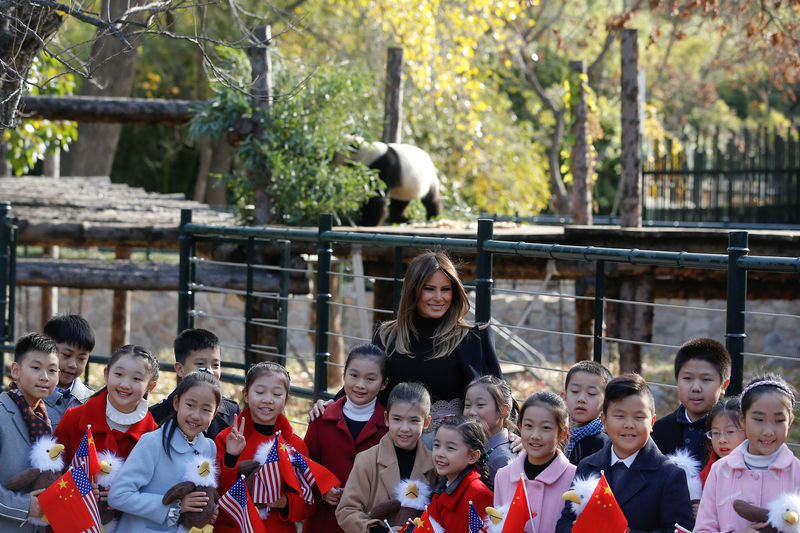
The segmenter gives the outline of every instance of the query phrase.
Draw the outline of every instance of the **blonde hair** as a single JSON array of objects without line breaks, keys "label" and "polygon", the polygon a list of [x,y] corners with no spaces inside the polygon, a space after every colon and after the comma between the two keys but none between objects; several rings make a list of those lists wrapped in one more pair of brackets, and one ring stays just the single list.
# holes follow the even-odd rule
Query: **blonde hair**
[{"label": "blonde hair", "polygon": [[413,320],[421,294],[426,283],[433,274],[440,271],[450,279],[452,299],[450,305],[433,335],[433,359],[444,357],[453,352],[469,332],[472,325],[465,321],[464,318],[470,307],[468,299],[453,262],[444,251],[430,251],[419,255],[413,259],[409,266],[404,279],[400,303],[398,308],[397,319],[381,323],[377,334],[389,353],[393,350],[413,357],[411,350],[412,335],[416,338],[419,334],[414,325]]}]

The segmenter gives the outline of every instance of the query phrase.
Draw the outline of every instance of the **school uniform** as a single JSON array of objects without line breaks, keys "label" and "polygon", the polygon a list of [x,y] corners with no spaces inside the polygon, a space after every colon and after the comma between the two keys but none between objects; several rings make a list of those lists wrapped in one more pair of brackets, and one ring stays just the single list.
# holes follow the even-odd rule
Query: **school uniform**
[{"label": "school uniform", "polygon": [[[232,399],[226,397],[222,397],[217,411],[208,429],[203,432],[205,436],[213,441],[221,431],[231,426],[235,417],[240,411],[239,404]],[[171,416],[175,413],[174,402],[173,402],[176,391],[173,391],[167,398],[149,408],[151,414],[155,422],[160,426]]]},{"label": "school uniform", "polygon": [[528,497],[528,501],[533,517],[533,529],[530,523],[526,524],[524,532],[551,533],[555,531],[556,523],[561,515],[560,510],[563,504],[562,494],[569,490],[577,467],[570,463],[561,451],[557,451],[555,459],[538,475],[532,480],[525,477],[525,463],[528,457],[524,453],[507,466],[499,471],[495,477],[494,492],[494,508],[510,504],[514,496],[520,478],[524,477]]},{"label": "school uniform", "polygon": [[[322,416],[310,423],[304,439],[310,458],[328,468],[344,485],[348,480],[355,461],[356,455],[378,444],[388,430],[385,421],[385,408],[376,401],[373,413],[354,440],[344,415],[345,397],[328,406]],[[318,532],[335,533],[341,530],[335,517],[335,508],[320,498],[312,515],[304,521],[303,532],[314,533]]]},{"label": "school uniform", "polygon": [[795,492],[800,484],[800,462],[784,443],[780,448],[776,457],[766,470],[750,470],[745,463],[744,450],[748,444],[745,440],[725,457],[717,460],[712,467],[706,481],[697,516],[695,533],[727,532],[743,528],[753,523],[737,515],[733,507],[734,500],[739,499],[760,507],[765,507],[784,493]]},{"label": "school uniform", "polygon": [[492,436],[488,441],[486,447],[488,460],[487,465],[489,473],[489,488],[493,488],[495,477],[498,471],[502,468],[510,464],[517,458],[517,454],[512,451],[509,440],[509,431],[504,427],[500,432]]},{"label": "school uniform", "polygon": [[708,453],[706,447],[706,415],[693,422],[689,420],[684,406],[680,405],[675,411],[657,420],[653,426],[652,438],[662,454],[667,455],[674,453],[678,449],[687,449],[694,458],[704,465],[708,459]]},{"label": "school uniform", "polygon": [[83,404],[96,392],[82,382],[80,378],[76,378],[68,390],[63,393],[57,389],[43,400],[45,403],[51,423],[54,430],[66,411],[70,408],[79,406]]},{"label": "school uniform", "polygon": [[570,463],[577,466],[583,458],[587,457],[600,450],[610,441],[608,436],[604,431],[596,434],[587,436],[575,442],[567,457]]},{"label": "school uniform", "polygon": [[45,530],[24,522],[27,518],[30,505],[30,494],[7,490],[4,484],[11,478],[29,467],[29,456],[31,445],[29,432],[19,408],[15,402],[11,399],[8,392],[3,392],[0,396],[0,531],[29,533]]},{"label": "school uniform", "polygon": [[216,454],[216,447],[213,441],[200,434],[195,437],[194,442],[190,444],[179,428],[176,429],[169,444],[170,448],[170,457],[168,457],[162,443],[163,434],[169,428],[166,426],[142,436],[130,454],[108,496],[109,505],[123,513],[115,532],[122,533],[177,531],[178,526],[168,520],[169,506],[162,503],[163,496],[172,487],[183,480],[186,468],[198,455],[213,460]]},{"label": "school uniform", "polygon": [[125,459],[131,452],[136,444],[143,435],[154,430],[158,427],[150,414],[146,412],[144,418],[134,423],[124,432],[110,428],[106,416],[106,406],[108,399],[108,392],[104,390],[87,400],[84,405],[73,408],[67,411],[62,418],[54,433],[59,442],[65,446],[64,457],[70,462],[90,424],[97,452],[108,450]]},{"label": "school uniform", "polygon": [[[395,498],[395,489],[401,481],[399,466],[393,442],[387,433],[381,439],[378,445],[360,453],[356,456],[354,465],[346,484],[340,502],[335,511],[335,515],[339,525],[345,533],[367,533],[372,526],[381,525],[383,521],[369,518],[369,513],[376,504]],[[422,480],[432,487],[436,480],[436,476],[431,457],[431,452],[420,441],[417,443],[413,466],[409,480]]]},{"label": "school uniform", "polygon": [[473,465],[462,471],[456,479],[448,486],[444,478],[435,490],[428,508],[428,514],[447,532],[454,533],[469,531],[469,502],[471,501],[482,520],[486,518],[486,507],[493,506],[493,493],[480,478],[479,474]]},{"label": "school uniform", "polygon": [[[225,441],[232,428],[228,427],[218,434],[215,440],[217,451],[217,462],[220,469],[219,492],[223,494],[230,489],[238,478],[238,462],[253,459],[261,444],[274,440],[274,435],[266,435],[259,433],[255,426],[249,409],[244,409],[238,418],[245,421],[244,434],[246,441],[245,448],[238,457],[236,466],[231,467],[225,466]],[[267,519],[263,521],[267,531],[271,533],[297,533],[296,523],[308,518],[313,510],[313,505],[307,505],[299,493],[289,488],[284,481],[283,492],[287,498],[287,507],[283,509],[270,508]],[[281,436],[284,442],[298,451],[304,456],[308,456],[308,451],[302,439],[295,434],[287,418],[282,413],[277,419],[274,428],[275,432],[281,431]],[[220,512],[214,528],[215,533],[232,533],[240,531],[239,527],[227,512]]]},{"label": "school uniform", "polygon": [[[659,450],[651,438],[644,447],[639,450],[631,464],[621,476],[620,480],[611,486],[615,498],[627,520],[631,533],[654,532],[673,533],[675,522],[692,531],[694,523],[686,478],[684,471],[669,461]],[[586,478],[593,474],[599,476],[602,469],[605,473],[607,478],[611,478],[611,459],[612,443],[610,442],[599,451],[581,461],[576,470],[575,478]],[[556,533],[569,533],[576,518],[569,503],[565,502],[561,516],[557,523]]]}]

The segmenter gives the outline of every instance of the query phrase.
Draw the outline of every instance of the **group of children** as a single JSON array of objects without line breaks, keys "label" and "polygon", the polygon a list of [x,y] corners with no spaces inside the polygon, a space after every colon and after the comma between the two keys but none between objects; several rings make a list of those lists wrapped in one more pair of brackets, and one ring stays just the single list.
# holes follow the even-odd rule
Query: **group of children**
[{"label": "group of children", "polygon": [[[465,390],[463,414],[430,420],[431,395],[420,383],[402,383],[391,389],[385,407],[377,399],[386,386],[386,353],[374,344],[359,345],[350,352],[344,368],[344,395],[309,424],[304,440],[296,435],[283,412],[289,397],[290,377],[284,366],[262,362],[249,368],[243,392],[244,408],[221,394],[219,341],[212,333],[199,329],[185,330],[175,341],[176,371],[181,380],[173,393],[160,403],[149,407],[146,394],[155,388],[160,364],[152,354],[139,346],[125,345],[114,352],[104,372],[106,386],[95,393],[79,380],[95,342],[91,327],[77,314],[51,318],[41,334],[27,334],[16,343],[9,390],[0,397],[0,531],[37,531],[30,519],[42,517],[37,490],[24,494],[5,488],[6,480],[29,466],[21,459],[40,436],[54,433],[69,461],[90,426],[97,450],[116,454],[124,463],[112,488],[97,487],[97,498],[116,511],[116,531],[176,531],[182,516],[214,506],[206,491],[196,490],[165,504],[165,496],[199,455],[216,463],[220,495],[234,485],[245,462],[260,458],[261,450],[279,434],[285,446],[328,468],[342,483],[309,501],[294,484],[284,484],[271,502],[258,505],[267,532],[295,532],[300,521],[304,532],[382,533],[399,531],[409,517],[424,513],[436,532],[475,531],[470,516],[486,520],[487,508],[509,509],[521,479],[525,486],[531,519],[523,531],[570,533],[577,518],[573,506],[561,498],[576,481],[603,472],[632,533],[647,531],[673,532],[675,525],[698,532],[754,533],[760,526],[737,515],[732,503],[738,497],[760,507],[800,485],[800,463],[784,444],[793,420],[794,392],[779,376],[755,378],[738,398],[722,398],[730,378],[731,359],[722,344],[706,338],[689,341],[676,353],[675,370],[680,407],[656,422],[653,394],[641,376],[629,373],[613,378],[604,366],[590,361],[577,362],[567,373],[563,392],[538,391],[517,406],[507,382],[492,376],[477,378]],[[699,503],[691,501],[686,472],[668,458],[680,449],[696,460],[704,487]],[[229,513],[215,510],[215,529],[222,533],[240,530]],[[431,450],[419,439],[430,424],[436,427]]]}]

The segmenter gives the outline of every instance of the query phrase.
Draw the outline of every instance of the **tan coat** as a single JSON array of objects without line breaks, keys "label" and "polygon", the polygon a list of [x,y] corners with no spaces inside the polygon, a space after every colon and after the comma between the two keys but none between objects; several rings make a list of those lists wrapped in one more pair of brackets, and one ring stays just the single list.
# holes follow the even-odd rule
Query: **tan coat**
[{"label": "tan coat", "polygon": [[[383,436],[379,444],[358,454],[335,513],[338,522],[345,533],[367,533],[370,527],[381,524],[380,520],[368,518],[369,512],[377,504],[393,498],[395,488],[401,480],[393,442],[388,434]],[[431,458],[431,452],[419,441],[414,464],[410,478],[425,480],[432,488],[437,478]]]}]

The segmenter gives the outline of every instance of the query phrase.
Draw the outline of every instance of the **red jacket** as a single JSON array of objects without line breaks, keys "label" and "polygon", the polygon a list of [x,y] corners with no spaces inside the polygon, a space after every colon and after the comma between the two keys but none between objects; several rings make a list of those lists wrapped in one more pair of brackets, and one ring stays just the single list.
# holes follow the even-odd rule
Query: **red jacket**
[{"label": "red jacket", "polygon": [[710,453],[709,458],[705,466],[699,474],[699,478],[703,487],[704,487],[707,479],[710,472],[711,467],[719,458],[713,448]]},{"label": "red jacket", "polygon": [[[215,440],[217,447],[217,460],[220,470],[219,488],[218,493],[223,494],[235,483],[237,476],[238,461],[253,459],[259,447],[262,443],[271,441],[274,437],[261,434],[255,428],[249,408],[239,413],[239,418],[245,420],[244,433],[246,444],[244,450],[239,456],[236,467],[230,468],[226,467],[224,463],[226,437],[231,431],[230,426],[219,433]],[[284,483],[283,491],[287,498],[288,504],[287,508],[282,511],[271,509],[264,523],[266,530],[270,533],[296,533],[297,529],[295,523],[303,520],[309,516],[313,510],[313,506],[307,505],[299,494]],[[287,418],[281,414],[276,421],[275,431],[281,431],[281,435],[284,441],[302,454],[307,456],[308,452],[303,440],[295,434]],[[221,512],[215,524],[214,529],[216,533],[239,533],[240,529],[227,513]]]},{"label": "red jacket", "polygon": [[[385,408],[377,402],[372,416],[354,441],[344,418],[343,407],[347,397],[343,397],[327,407],[322,416],[309,424],[304,440],[308,448],[310,458],[331,470],[344,486],[349,476],[357,454],[378,444],[380,440],[388,431],[385,421]],[[303,522],[303,533],[336,533],[342,531],[337,522],[334,508],[321,499],[317,501],[314,513]]]},{"label": "red jacket", "polygon": [[433,495],[428,510],[429,515],[441,525],[447,533],[469,532],[468,518],[469,514],[469,502],[472,501],[474,507],[483,520],[486,514],[485,508],[493,505],[493,493],[482,481],[477,471],[473,468],[459,483],[450,495],[446,489]]},{"label": "red jacket", "polygon": [[134,424],[125,432],[110,428],[106,418],[107,391],[103,390],[96,395],[89,398],[85,404],[68,409],[57,426],[54,435],[64,447],[64,457],[71,460],[90,424],[97,452],[108,450],[123,458],[127,458],[131,451],[142,435],[159,428],[148,411],[142,420]]}]

